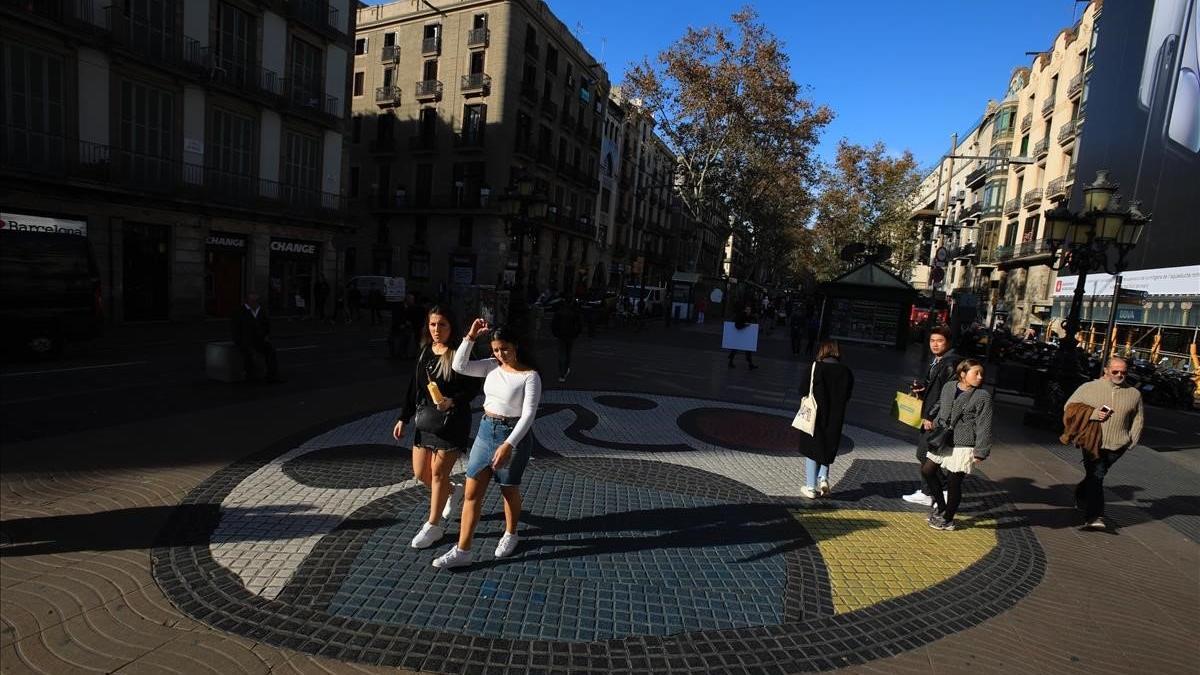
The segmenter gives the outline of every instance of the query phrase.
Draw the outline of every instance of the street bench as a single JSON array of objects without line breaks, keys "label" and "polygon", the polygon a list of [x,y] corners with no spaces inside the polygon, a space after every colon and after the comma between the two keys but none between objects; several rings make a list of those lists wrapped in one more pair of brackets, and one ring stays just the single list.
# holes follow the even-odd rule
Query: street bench
[{"label": "street bench", "polygon": [[206,344],[205,365],[206,374],[209,378],[224,382],[240,382],[245,380],[245,367],[242,354],[233,341],[214,341]]}]

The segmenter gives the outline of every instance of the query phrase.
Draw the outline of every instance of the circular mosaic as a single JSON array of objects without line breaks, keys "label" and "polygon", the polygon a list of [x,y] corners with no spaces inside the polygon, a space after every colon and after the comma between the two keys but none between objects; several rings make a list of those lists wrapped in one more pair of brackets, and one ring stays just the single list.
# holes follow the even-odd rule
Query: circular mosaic
[{"label": "circular mosaic", "polygon": [[[432,549],[416,551],[408,543],[426,517],[429,492],[411,479],[407,442],[389,443],[394,412],[378,413],[278,447],[222,470],[195,489],[172,516],[154,553],[154,575],[163,591],[184,613],[211,626],[271,644],[339,659],[439,672],[520,672],[562,670],[657,672],[672,670],[739,672],[823,670],[870,661],[914,648],[998,615],[1036,587],[1045,569],[1041,548],[996,487],[980,476],[969,477],[957,533],[930,530],[920,509],[897,499],[918,482],[909,445],[869,432],[847,427],[856,444],[832,465],[833,497],[816,502],[797,498],[803,463],[794,453],[774,456],[752,432],[728,438],[719,431],[790,422],[791,412],[675,397],[549,390],[534,432],[536,450],[522,486],[525,502],[520,545],[512,558],[496,559],[491,551],[504,525],[498,490],[490,490],[476,535],[476,564],[460,570],[436,571],[429,562],[452,544],[452,534]],[[654,408],[611,406],[613,397],[654,401]],[[751,438],[757,447],[739,447],[735,438]],[[700,434],[689,418],[704,420]]]}]

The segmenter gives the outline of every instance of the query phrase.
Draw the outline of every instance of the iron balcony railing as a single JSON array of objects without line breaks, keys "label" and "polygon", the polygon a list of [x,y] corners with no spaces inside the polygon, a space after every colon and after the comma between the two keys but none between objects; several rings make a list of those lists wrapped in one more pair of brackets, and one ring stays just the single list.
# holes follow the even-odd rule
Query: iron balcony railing
[{"label": "iron balcony railing", "polygon": [[976,200],[967,208],[966,212],[971,215],[978,215],[982,212],[983,208],[982,200]]},{"label": "iron balcony railing", "polygon": [[455,147],[467,149],[476,148],[483,148],[485,144],[485,135],[482,128],[478,129],[462,131],[455,134]]},{"label": "iron balcony railing", "polygon": [[975,169],[968,173],[966,180],[966,185],[969,187],[976,187],[984,182],[990,169],[989,165],[981,162],[980,165]]},{"label": "iron balcony railing", "polygon": [[1014,258],[1024,258],[1043,255],[1052,253],[1054,249],[1049,241],[1045,239],[1039,239],[1021,243],[1013,255]]},{"label": "iron balcony railing", "polygon": [[992,259],[995,261],[1004,261],[1012,258],[1014,251],[1014,247],[1011,245],[1001,245],[994,248]]},{"label": "iron balcony railing", "polygon": [[381,63],[395,63],[399,61],[400,53],[400,47],[397,45],[384,45],[381,51]]},{"label": "iron balcony railing", "polygon": [[1053,113],[1056,103],[1053,97],[1046,100],[1043,104],[1041,109],[1041,113],[1043,117],[1049,117]]},{"label": "iron balcony railing", "polygon": [[417,81],[415,87],[415,96],[418,100],[439,99],[442,97],[443,89],[443,83],[439,80],[425,80],[421,81]]},{"label": "iron balcony railing", "polygon": [[442,45],[440,36],[434,36],[436,37],[424,38],[422,42],[422,56],[440,55],[441,46]]},{"label": "iron balcony railing", "polygon": [[1021,128],[1022,132],[1027,131],[1031,128],[1032,124],[1032,111],[1023,117],[1021,121]]},{"label": "iron balcony railing", "polygon": [[129,151],[118,147],[94,143],[60,135],[40,133],[13,127],[4,127],[4,143],[0,144],[0,171],[17,170],[21,175],[74,181],[112,189],[161,195],[165,198],[209,202],[236,207],[292,212],[311,216],[314,208],[323,211],[342,211],[345,206],[343,198],[337,194],[324,192],[314,187],[299,187],[184,161],[168,155]]},{"label": "iron balcony railing", "polygon": [[1043,190],[1040,188],[1034,188],[1025,192],[1023,196],[1023,205],[1027,208],[1033,207],[1039,205],[1043,196]]},{"label": "iron balcony railing", "polygon": [[1003,206],[1000,204],[990,204],[983,207],[980,213],[981,219],[991,219],[1000,218],[1003,214]]},{"label": "iron balcony railing", "polygon": [[67,25],[89,34],[104,34],[111,31],[111,6],[100,7],[92,0],[74,0],[68,3],[68,14],[64,18]]},{"label": "iron balcony railing", "polygon": [[1008,164],[1006,161],[1002,161],[1002,157],[989,162],[988,173],[989,177],[1007,174],[1008,168]]},{"label": "iron balcony railing", "polygon": [[382,105],[398,105],[401,101],[401,91],[399,87],[394,85],[376,87],[375,94],[375,99],[377,104]]},{"label": "iron balcony railing", "polygon": [[1047,155],[1049,150],[1050,141],[1049,136],[1040,140],[1034,145],[1033,152],[1035,158],[1041,158]]},{"label": "iron balcony railing", "polygon": [[461,77],[461,82],[460,89],[464,92],[476,92],[489,93],[492,81],[490,75],[483,73],[472,73]]},{"label": "iron balcony railing", "polygon": [[1066,193],[1066,186],[1067,180],[1065,176],[1061,176],[1052,180],[1047,184],[1046,193],[1046,197],[1052,199],[1062,197],[1064,197]]},{"label": "iron balcony railing", "polygon": [[992,142],[995,143],[1009,141],[1014,137],[1015,129],[1010,126],[1003,129],[993,129]]},{"label": "iron balcony railing", "polygon": [[468,31],[467,42],[467,47],[484,47],[488,46],[490,39],[490,31],[487,27],[473,29]]},{"label": "iron balcony railing", "polygon": [[1060,145],[1066,145],[1075,138],[1077,134],[1078,120],[1071,120],[1062,126],[1059,131],[1058,138]]},{"label": "iron balcony railing", "polygon": [[1071,99],[1078,97],[1082,92],[1084,81],[1084,75],[1081,73],[1073,77],[1070,81],[1068,88],[1068,97]]},{"label": "iron balcony railing", "polygon": [[287,91],[287,98],[295,110],[306,111],[333,118],[340,118],[342,114],[339,97],[322,93],[313,83],[299,83],[292,79],[285,79],[283,88]]},{"label": "iron balcony railing", "polygon": [[324,35],[334,37],[342,32],[339,27],[339,10],[323,0],[289,0],[288,5],[292,10],[293,16],[308,27]]},{"label": "iron balcony railing", "polygon": [[411,195],[412,199],[406,198],[399,202],[385,195],[380,195],[371,200],[375,203],[374,210],[391,211],[446,210],[471,210],[491,207],[491,199],[485,200],[480,188],[459,190],[451,193],[416,193]]},{"label": "iron balcony railing", "polygon": [[1020,198],[1013,198],[1006,201],[1005,203],[1003,212],[1006,214],[1013,214],[1019,212],[1021,203]]}]

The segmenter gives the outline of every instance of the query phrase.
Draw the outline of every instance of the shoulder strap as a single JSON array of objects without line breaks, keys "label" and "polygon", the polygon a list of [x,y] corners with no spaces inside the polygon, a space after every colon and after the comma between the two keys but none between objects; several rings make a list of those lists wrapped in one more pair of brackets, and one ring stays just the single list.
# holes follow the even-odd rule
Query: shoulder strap
[{"label": "shoulder strap", "polygon": [[816,363],[815,359],[811,366],[810,375],[810,386],[808,394],[811,398],[815,382],[815,369]]}]

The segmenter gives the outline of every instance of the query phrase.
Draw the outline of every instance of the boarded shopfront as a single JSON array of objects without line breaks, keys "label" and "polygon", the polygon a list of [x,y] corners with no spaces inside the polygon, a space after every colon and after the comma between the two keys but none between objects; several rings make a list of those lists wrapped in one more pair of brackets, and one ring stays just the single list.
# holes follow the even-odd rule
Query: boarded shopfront
[{"label": "boarded shopfront", "polygon": [[843,341],[890,346],[900,349],[905,347],[909,330],[908,319],[912,306],[918,295],[917,291],[898,277],[875,263],[865,263],[843,275],[818,287],[818,295],[822,297],[821,337]]},{"label": "boarded shopfront", "polygon": [[319,242],[293,239],[272,238],[270,242],[269,282],[268,305],[271,312],[276,315],[305,315],[311,312],[314,281],[320,259],[321,246]]},{"label": "boarded shopfront", "polygon": [[242,234],[211,231],[206,239],[205,262],[205,304],[206,314],[211,317],[229,317],[240,306],[244,294],[247,264],[247,236]]}]

